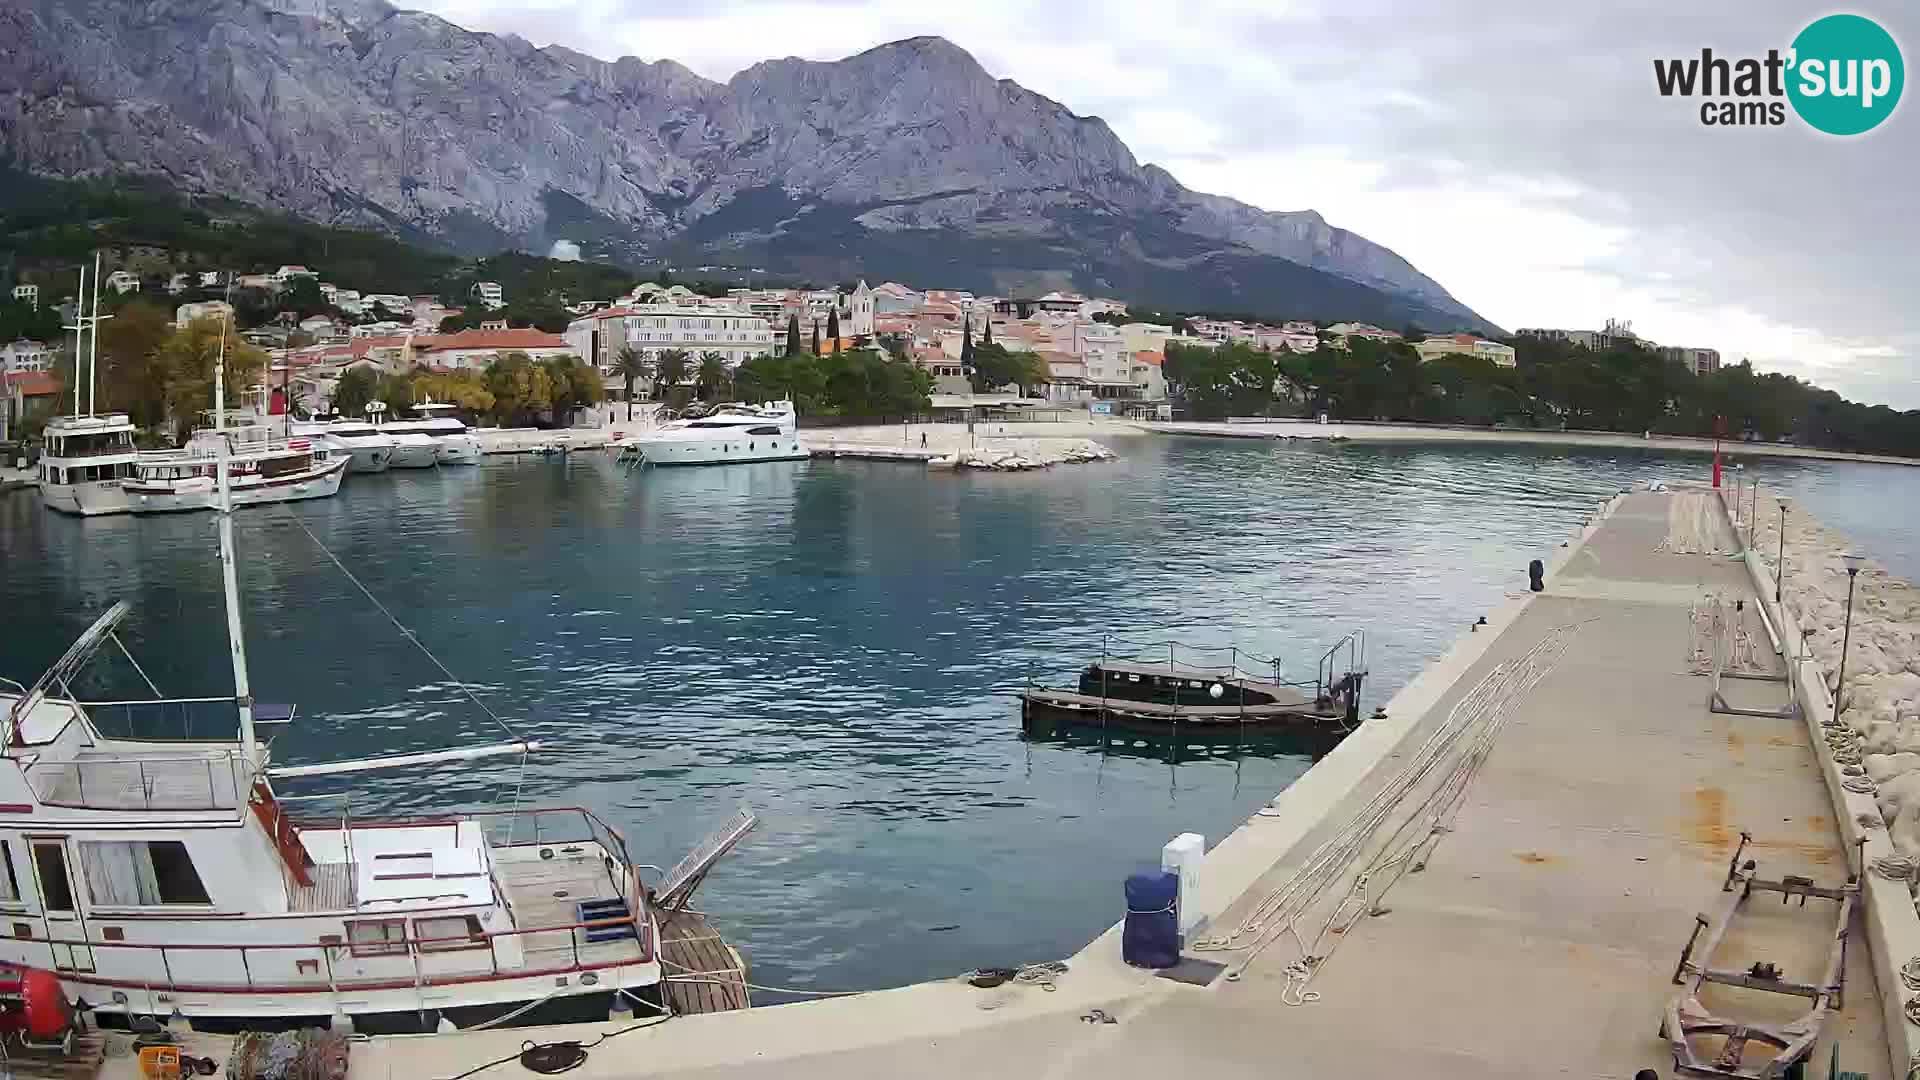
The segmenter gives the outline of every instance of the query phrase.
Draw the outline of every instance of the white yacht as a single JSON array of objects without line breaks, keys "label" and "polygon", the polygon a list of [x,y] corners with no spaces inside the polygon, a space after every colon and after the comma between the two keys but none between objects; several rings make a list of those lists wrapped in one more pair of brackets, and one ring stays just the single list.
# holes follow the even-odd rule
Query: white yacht
[{"label": "white yacht", "polygon": [[294,422],[292,434],[320,440],[336,453],[344,453],[350,457],[349,471],[355,473],[377,473],[387,471],[395,446],[394,440],[366,422],[339,419],[331,422]]},{"label": "white yacht", "polygon": [[518,738],[499,744],[289,767],[275,764],[261,729],[291,722],[293,710],[256,704],[251,694],[236,579],[227,430],[222,409],[215,444],[217,530],[234,693],[229,697],[98,702],[78,700],[71,688],[91,657],[109,644],[125,650],[115,630],[130,608],[115,603],[31,687],[8,681],[0,690],[0,900],[13,929],[0,938],[0,961],[53,971],[65,995],[111,1026],[178,1016],[207,1031],[329,1024],[347,1017],[364,1033],[434,1030],[443,1019],[457,1025],[604,1019],[616,993],[657,1007],[662,971],[653,901],[670,904],[754,823],[746,811],[650,893],[618,832],[585,810],[513,807],[493,814],[447,813],[416,819],[358,817],[350,793],[301,797],[276,790],[278,782],[527,753],[539,746]]},{"label": "white yacht", "polygon": [[811,455],[797,440],[795,407],[790,400],[751,405],[725,404],[704,416],[674,420],[658,428],[640,434],[625,444],[632,449],[623,452],[637,456],[649,465],[699,465],[805,459]]},{"label": "white yacht", "polygon": [[221,460],[231,483],[233,504],[247,506],[328,497],[338,492],[351,458],[302,436],[285,441],[273,439],[268,427],[254,425],[195,432],[183,449],[142,453],[134,465],[135,477],[122,482],[131,512],[138,514],[212,509]]},{"label": "white yacht", "polygon": [[382,425],[380,431],[393,437],[416,436],[432,440],[435,463],[442,465],[479,464],[482,454],[480,441],[461,420],[451,414],[456,406],[428,401],[414,406],[419,418],[393,421]]},{"label": "white yacht", "polygon": [[134,446],[135,427],[125,413],[110,413],[93,416],[67,416],[50,419],[44,433],[44,451],[38,463],[37,476],[43,504],[56,511],[85,516],[125,513],[131,508],[123,483],[133,476],[139,455]]}]

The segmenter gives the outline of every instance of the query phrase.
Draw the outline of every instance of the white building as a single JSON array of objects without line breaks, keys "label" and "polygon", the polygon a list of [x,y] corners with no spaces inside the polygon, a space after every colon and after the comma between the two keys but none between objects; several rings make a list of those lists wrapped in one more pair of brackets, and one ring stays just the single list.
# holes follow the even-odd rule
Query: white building
[{"label": "white building", "polygon": [[876,311],[874,293],[862,278],[848,298],[845,317],[841,321],[841,334],[846,337],[856,337],[871,336],[874,332],[874,319]]},{"label": "white building", "polygon": [[209,318],[224,318],[229,320],[233,317],[234,309],[231,304],[223,300],[211,300],[209,301],[193,302],[181,305],[177,308],[174,321],[175,325],[184,327],[196,319]]},{"label": "white building", "polygon": [[106,277],[105,286],[121,296],[140,289],[140,280],[138,275],[126,270],[115,270]]},{"label": "white building", "polygon": [[616,362],[620,349],[631,346],[652,360],[662,351],[677,349],[688,351],[696,361],[703,352],[719,352],[730,366],[775,350],[775,333],[769,322],[740,307],[701,307],[656,304],[608,309],[571,322],[564,336],[575,352],[604,370]]},{"label": "white building", "polygon": [[171,274],[168,282],[167,290],[170,295],[178,295],[190,288],[194,287],[195,275],[184,272]]},{"label": "white building", "polygon": [[371,313],[376,306],[384,309],[393,316],[411,316],[412,302],[410,297],[399,294],[365,294],[363,298],[364,312]]},{"label": "white building", "polygon": [[201,288],[216,287],[222,284],[223,271],[214,270],[200,272],[198,276],[198,283]]},{"label": "white building", "polygon": [[501,286],[497,282],[483,281],[474,283],[469,294],[490,310],[496,310],[504,306],[504,299]]},{"label": "white building", "polygon": [[38,284],[23,283],[14,285],[12,292],[12,298],[17,302],[25,303],[35,310],[38,310],[40,291]]},{"label": "white building", "polygon": [[296,265],[281,265],[270,277],[275,285],[284,286],[296,278],[317,278],[317,273],[304,266]]},{"label": "white building", "polygon": [[26,339],[21,339],[0,346],[0,374],[50,370],[53,363],[52,351],[46,344]]},{"label": "white building", "polygon": [[330,303],[344,314],[357,316],[366,313],[366,303],[358,290],[340,289],[336,288],[329,299]]}]

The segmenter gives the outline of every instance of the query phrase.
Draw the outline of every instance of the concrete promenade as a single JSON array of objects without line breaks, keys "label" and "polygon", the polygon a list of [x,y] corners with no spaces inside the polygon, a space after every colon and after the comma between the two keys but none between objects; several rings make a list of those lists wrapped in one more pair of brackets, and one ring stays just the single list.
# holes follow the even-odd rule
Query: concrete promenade
[{"label": "concrete promenade", "polygon": [[[1198,906],[1212,917],[1204,936],[1235,929],[1357,807],[1368,801],[1483,678],[1559,628],[1575,627],[1563,658],[1511,703],[1507,722],[1421,872],[1407,874],[1323,954],[1304,1005],[1287,969],[1298,953],[1284,937],[1256,957],[1239,980],[1185,986],[1121,964],[1117,928],[1079,952],[1053,990],[1013,985],[982,991],[952,981],[739,1013],[675,1019],[593,1049],[584,1076],[954,1077],[1006,1071],[1038,1077],[1301,1076],[1495,1078],[1672,1076],[1670,1054],[1656,1033],[1680,947],[1717,896],[1741,829],[1751,830],[1762,876],[1802,874],[1837,885],[1849,868],[1831,802],[1803,721],[1714,714],[1707,707],[1708,679],[1688,671],[1695,639],[1691,609],[1710,588],[1755,607],[1751,580],[1741,560],[1663,552],[1673,494],[1639,493],[1622,497],[1550,559],[1545,593],[1514,593],[1362,728],[1207,856]],[[354,1077],[400,1080],[449,1075],[517,1049],[522,1039],[591,1039],[598,1026],[381,1040],[355,1050]],[[1832,910],[1820,900],[1803,909],[1760,901],[1714,959],[1721,966],[1771,960],[1791,979],[1817,980]],[[1843,1067],[1884,1076],[1890,1056],[1864,934],[1856,921],[1845,1005],[1826,1030],[1840,1041]],[[1707,1004],[1754,1018],[1781,1019],[1780,998],[1733,990]],[[1742,704],[1759,705],[1786,692],[1779,683],[1747,683]],[[1313,939],[1326,906],[1299,921],[1302,937]],[[1205,952],[1199,958],[1236,964],[1246,953]],[[1811,1076],[1823,1076],[1829,1046],[1823,1037]],[[1140,837],[1143,858],[1165,838]],[[1084,1021],[1098,1007],[1116,1022]]]}]

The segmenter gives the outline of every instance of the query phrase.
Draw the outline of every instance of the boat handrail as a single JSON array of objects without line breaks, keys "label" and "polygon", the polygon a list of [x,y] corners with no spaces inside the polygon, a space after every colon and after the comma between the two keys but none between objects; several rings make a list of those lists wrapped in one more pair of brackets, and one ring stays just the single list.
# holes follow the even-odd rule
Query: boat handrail
[{"label": "boat handrail", "polygon": [[[253,991],[282,990],[291,992],[332,987],[371,989],[422,987],[471,982],[476,973],[470,967],[437,973],[424,970],[423,963],[483,949],[487,951],[486,973],[514,979],[549,976],[655,962],[657,946],[648,917],[647,894],[637,872],[629,870],[627,886],[628,914],[551,926],[534,926],[437,937],[415,937],[418,920],[449,917],[444,909],[415,909],[388,912],[361,910],[312,913],[320,917],[339,914],[349,921],[403,922],[403,937],[356,944],[328,934],[315,942],[259,943],[153,943],[124,941],[49,939],[47,944],[89,948],[96,959],[119,950],[158,952],[169,992],[219,991],[242,987]],[[565,966],[526,969],[501,966],[497,943],[503,939],[563,933],[570,939],[571,962]],[[168,953],[203,954],[210,952],[238,952],[243,980],[231,983],[184,984],[176,980]],[[585,932],[631,925],[639,956],[583,963],[580,953],[582,940],[593,943]],[[293,982],[261,984],[247,958],[249,953],[285,955],[289,950],[314,954],[312,958],[295,957]],[[335,956],[351,956],[362,963],[403,957],[406,961],[376,975],[357,975],[335,970]],[[111,913],[97,913],[96,920],[113,919]]]},{"label": "boat handrail", "polygon": [[[254,780],[252,764],[236,745],[217,749],[209,749],[188,754],[92,755],[61,760],[38,759],[27,765],[24,771],[40,805],[64,808],[125,811],[180,811],[235,810],[245,805]],[[89,792],[85,779],[89,772],[109,774]],[[73,791],[67,794],[64,783],[71,776]],[[216,779],[223,772],[225,783]]]},{"label": "boat handrail", "polygon": [[[600,842],[603,835],[612,842],[601,844],[610,853],[616,853],[623,866],[634,866],[624,834],[617,828],[583,806],[567,805],[461,811],[456,813],[429,815],[381,815],[375,823],[381,826],[415,824],[424,825],[454,823],[464,818],[481,819],[509,818],[504,842],[491,833],[487,836],[489,848],[537,847],[546,844],[566,843],[581,840]],[[542,819],[555,815],[577,815],[586,826],[586,836],[542,837]],[[523,842],[516,840],[520,818],[531,819],[532,838]],[[302,820],[295,818],[292,822],[298,827],[308,828],[335,827],[334,821]],[[275,796],[280,801],[314,801],[328,797],[346,797],[348,793],[339,793],[335,796]]]}]

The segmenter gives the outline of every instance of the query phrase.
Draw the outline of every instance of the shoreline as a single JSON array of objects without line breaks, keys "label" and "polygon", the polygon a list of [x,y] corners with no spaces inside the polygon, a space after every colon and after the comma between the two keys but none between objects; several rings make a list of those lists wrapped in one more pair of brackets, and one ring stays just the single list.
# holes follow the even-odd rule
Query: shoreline
[{"label": "shoreline", "polygon": [[[1251,421],[1127,422],[1138,430],[1160,434],[1257,439],[1300,439],[1380,443],[1403,442],[1466,443],[1569,446],[1626,449],[1634,448],[1706,454],[1714,453],[1714,439],[1697,437],[1664,435],[1641,437],[1616,432],[1462,428],[1449,426],[1366,422],[1328,422],[1283,419]],[[1797,458],[1920,467],[1920,459],[1820,449],[1773,443],[1721,440],[1721,452],[1728,458],[1755,457]]]}]

